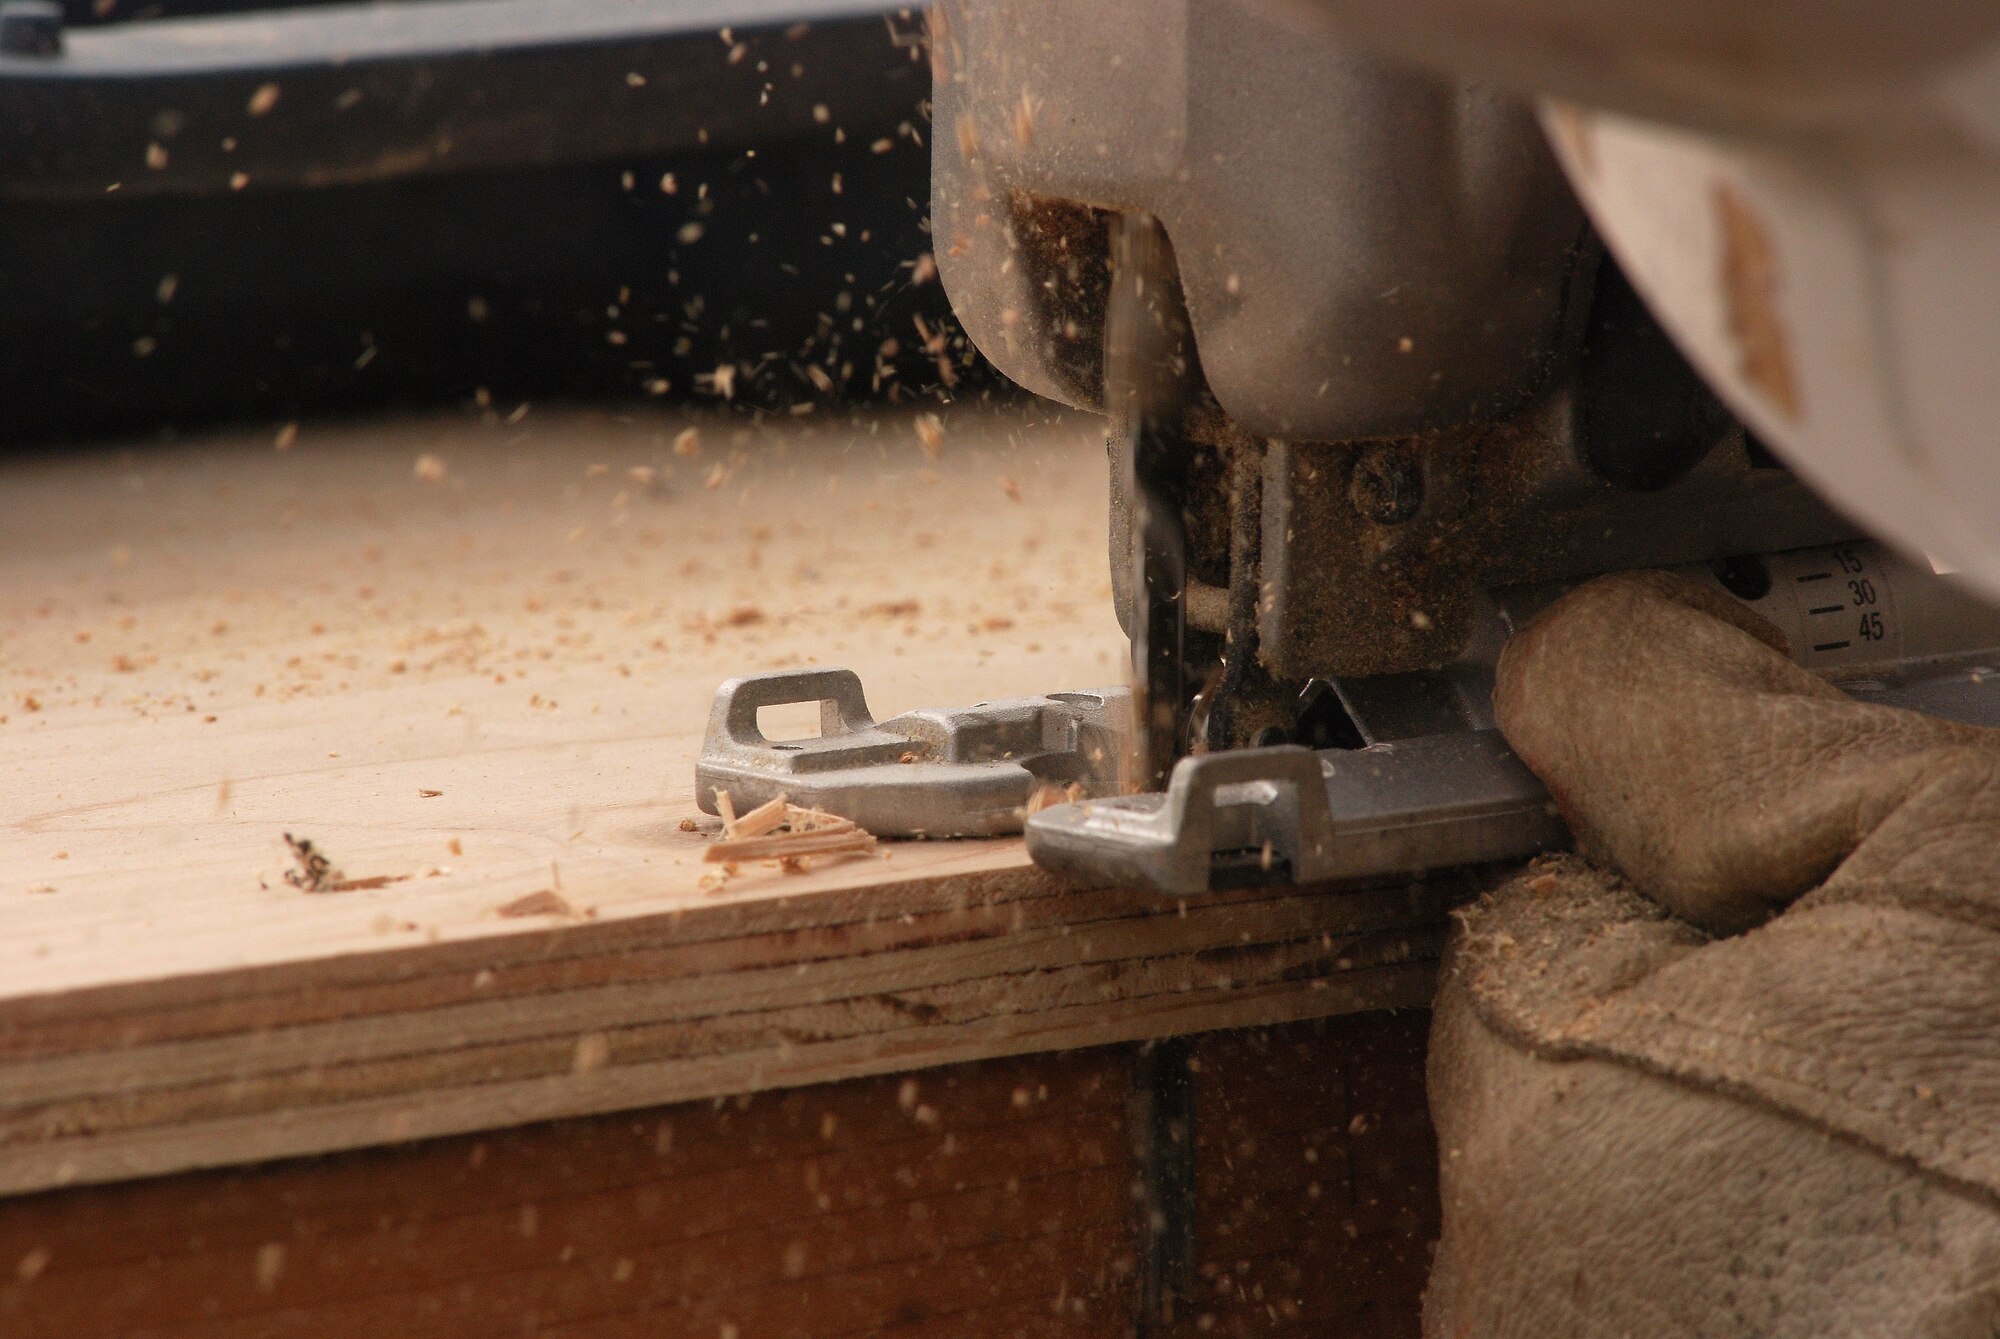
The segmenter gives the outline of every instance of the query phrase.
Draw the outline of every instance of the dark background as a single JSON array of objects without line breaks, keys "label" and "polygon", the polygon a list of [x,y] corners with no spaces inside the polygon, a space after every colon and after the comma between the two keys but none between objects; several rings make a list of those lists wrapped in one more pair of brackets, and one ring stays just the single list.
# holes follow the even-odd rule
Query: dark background
[{"label": "dark background", "polygon": [[883,23],[879,70],[908,86],[895,115],[873,124],[827,124],[808,137],[647,157],[607,157],[543,167],[406,177],[331,188],[0,202],[0,444],[44,443],[110,433],[166,433],[226,421],[282,421],[376,408],[533,399],[725,398],[750,409],[785,409],[801,401],[904,400],[989,392],[995,380],[959,334],[928,258],[928,61],[912,58],[909,27]]}]

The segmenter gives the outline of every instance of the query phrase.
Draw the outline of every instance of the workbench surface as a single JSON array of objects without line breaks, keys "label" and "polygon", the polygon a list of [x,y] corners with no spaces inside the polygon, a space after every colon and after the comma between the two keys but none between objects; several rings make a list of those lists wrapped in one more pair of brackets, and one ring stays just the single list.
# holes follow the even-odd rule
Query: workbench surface
[{"label": "workbench surface", "polygon": [[[1014,408],[951,411],[933,460],[914,414],[749,418],[504,406],[482,413],[234,432],[177,443],[41,454],[0,463],[0,1194],[381,1143],[986,1057],[1423,1002],[1428,993],[1447,887],[1232,893],[1181,906],[1127,891],[1065,889],[1030,867],[1017,841],[889,843],[881,854],[793,874],[752,866],[723,881],[699,859],[715,823],[693,830],[692,767],[715,684],[733,674],[818,663],[858,669],[876,714],[1119,681],[1124,660],[1104,560],[1105,468],[1099,421]],[[362,888],[312,894],[288,882],[287,832],[314,844]]]}]

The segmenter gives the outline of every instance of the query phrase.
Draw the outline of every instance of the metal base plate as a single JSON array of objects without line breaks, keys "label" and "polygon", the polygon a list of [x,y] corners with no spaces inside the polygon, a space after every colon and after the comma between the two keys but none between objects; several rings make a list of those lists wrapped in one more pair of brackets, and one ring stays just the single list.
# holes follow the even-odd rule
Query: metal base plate
[{"label": "metal base plate", "polygon": [[1523,858],[1567,844],[1568,834],[1543,787],[1492,730],[1380,743],[1360,750],[1311,751],[1295,747],[1244,750],[1182,759],[1166,792],[1060,805],[1031,816],[1026,827],[1028,850],[1039,865],[1089,884],[1136,885],[1172,895],[1192,895],[1224,887],[1271,882],[1316,882]]}]

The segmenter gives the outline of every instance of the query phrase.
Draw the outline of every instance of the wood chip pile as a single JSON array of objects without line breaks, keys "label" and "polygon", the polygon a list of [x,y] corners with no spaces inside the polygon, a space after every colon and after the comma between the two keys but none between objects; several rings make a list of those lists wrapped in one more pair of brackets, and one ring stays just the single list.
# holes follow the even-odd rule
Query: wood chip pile
[{"label": "wood chip pile", "polygon": [[718,810],[724,820],[721,838],[708,846],[703,855],[704,863],[731,864],[754,861],[774,862],[789,870],[802,870],[807,858],[838,858],[873,853],[878,839],[850,820],[821,810],[792,805],[782,794],[738,817],[727,790],[715,791]]}]

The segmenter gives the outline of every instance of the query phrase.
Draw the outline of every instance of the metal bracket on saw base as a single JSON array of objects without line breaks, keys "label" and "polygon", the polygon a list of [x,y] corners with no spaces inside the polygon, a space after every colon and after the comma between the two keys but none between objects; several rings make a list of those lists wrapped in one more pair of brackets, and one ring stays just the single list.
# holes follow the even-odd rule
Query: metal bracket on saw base
[{"label": "metal bracket on saw base", "polygon": [[1026,829],[1029,852],[1038,864],[1089,884],[1137,885],[1176,896],[1271,882],[1309,883],[1524,858],[1568,843],[1568,833],[1542,786],[1493,730],[1379,743],[1363,749],[1313,751],[1291,746],[1211,754],[1180,760],[1165,794],[1131,795],[1058,806],[1030,816]]},{"label": "metal bracket on saw base", "polygon": [[[1130,714],[1129,692],[1119,688],[981,703],[968,708],[915,710],[878,724],[871,717],[858,675],[844,668],[765,673],[731,680],[718,688],[696,774],[697,803],[704,812],[717,813],[714,791],[727,790],[739,811],[782,795],[797,805],[820,808],[852,820],[877,836],[965,837],[1017,834],[1038,789],[1076,787],[1073,796],[1107,796],[1118,791]],[[757,713],[764,707],[818,702],[821,735],[786,741],[770,741],[758,726]]]}]

